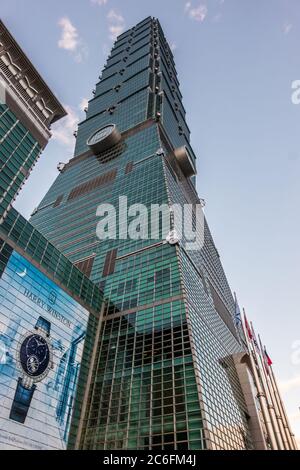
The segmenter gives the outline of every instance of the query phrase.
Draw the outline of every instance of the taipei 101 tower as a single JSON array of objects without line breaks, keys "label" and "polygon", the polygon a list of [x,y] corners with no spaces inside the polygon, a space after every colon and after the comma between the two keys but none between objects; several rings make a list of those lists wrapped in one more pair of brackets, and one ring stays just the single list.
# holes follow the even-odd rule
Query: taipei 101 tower
[{"label": "taipei 101 tower", "polygon": [[127,198],[127,205],[142,204],[149,208],[155,204],[201,205],[195,186],[196,157],[190,144],[190,134],[172,53],[158,20],[149,17],[117,38],[88,105],[85,120],[78,125],[74,155],[68,162],[59,165],[60,174],[32,216],[31,223],[101,288],[107,301],[97,334],[86,346],[85,354],[89,359],[88,377],[80,376],[85,389],[84,397],[72,422],[69,448],[84,449],[177,449],[267,449],[270,444],[256,393],[244,333],[235,320],[236,306],[205,218],[202,225],[203,242],[198,249],[188,250],[184,239],[161,236],[161,230],[156,238],[119,237],[105,240],[99,239],[96,229],[100,219],[96,209],[102,204],[109,204],[118,209],[120,196]]}]

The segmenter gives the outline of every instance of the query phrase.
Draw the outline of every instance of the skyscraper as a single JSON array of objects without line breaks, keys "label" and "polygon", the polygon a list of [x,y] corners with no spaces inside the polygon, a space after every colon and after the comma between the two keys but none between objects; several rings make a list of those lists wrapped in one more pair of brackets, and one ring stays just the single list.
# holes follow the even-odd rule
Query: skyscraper
[{"label": "skyscraper", "polygon": [[36,162],[40,154],[47,144],[50,137],[50,125],[67,114],[65,110],[51,91],[31,62],[0,19],[0,169],[1,173],[0,180],[0,224],[3,219]]},{"label": "skyscraper", "polygon": [[[240,380],[246,348],[243,333],[235,323],[235,303],[207,223],[203,220],[203,240],[195,250],[188,250],[186,238],[178,240],[175,232],[166,239],[160,227],[156,238],[133,239],[125,236],[109,240],[99,240],[96,230],[99,219],[96,214],[99,204],[108,203],[117,208],[120,196],[126,196],[128,207],[140,202],[149,208],[155,204],[188,204],[192,207],[190,215],[195,228],[195,207],[202,204],[195,189],[196,157],[192,148],[172,52],[157,19],[149,17],[118,37],[89,102],[86,118],[78,127],[74,157],[60,168],[60,174],[32,216],[31,223],[102,289],[108,301],[101,331],[95,344],[85,351],[91,359],[84,401],[71,427],[70,448],[97,449],[236,449],[268,448],[268,440],[254,395],[250,407]],[[249,377],[248,391],[253,388]],[[118,213],[119,224],[123,216]]]}]

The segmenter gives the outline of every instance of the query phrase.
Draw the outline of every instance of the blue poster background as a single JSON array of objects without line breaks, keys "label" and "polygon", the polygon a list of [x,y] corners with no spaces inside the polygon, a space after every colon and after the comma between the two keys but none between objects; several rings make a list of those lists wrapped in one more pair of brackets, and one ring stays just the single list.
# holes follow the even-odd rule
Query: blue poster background
[{"label": "blue poster background", "polygon": [[[74,400],[76,391],[88,318],[88,312],[62,289],[49,279],[26,259],[14,251],[10,257],[6,267],[0,279],[0,439],[0,449],[65,449],[69,432]],[[53,367],[42,381],[38,382],[24,424],[9,419],[10,412],[18,380],[22,374],[17,362],[18,346],[23,335],[32,332],[40,315],[51,323],[50,343],[53,354]]]}]

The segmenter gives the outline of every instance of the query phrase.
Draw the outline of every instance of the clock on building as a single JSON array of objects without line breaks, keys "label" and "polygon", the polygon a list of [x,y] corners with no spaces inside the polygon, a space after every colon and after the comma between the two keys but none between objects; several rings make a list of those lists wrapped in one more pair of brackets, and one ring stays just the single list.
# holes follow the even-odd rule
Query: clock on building
[{"label": "clock on building", "polygon": [[96,155],[106,150],[120,142],[121,138],[121,135],[117,128],[115,124],[109,124],[99,129],[92,134],[87,141],[87,144],[95,155]]}]

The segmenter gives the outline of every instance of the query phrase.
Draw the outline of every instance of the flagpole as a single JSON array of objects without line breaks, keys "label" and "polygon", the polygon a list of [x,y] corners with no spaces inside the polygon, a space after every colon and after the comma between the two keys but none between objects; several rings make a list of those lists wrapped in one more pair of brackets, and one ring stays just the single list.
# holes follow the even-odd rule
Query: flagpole
[{"label": "flagpole", "polygon": [[293,450],[298,450],[298,447],[291,429],[287,415],[284,404],[282,400],[280,392],[277,383],[272,367],[270,367],[271,374],[271,378],[276,395],[278,399],[279,405],[280,408],[282,413],[284,426],[289,443],[290,449]]},{"label": "flagpole", "polygon": [[[294,448],[293,442],[290,434],[290,430],[286,422],[286,418],[284,414],[282,404],[280,399],[279,390],[278,391],[275,378],[273,374],[272,367],[268,365],[270,373],[268,375],[267,372],[266,365],[262,359],[262,366],[265,372],[265,376],[269,378],[274,395],[278,408],[278,412],[280,421],[283,428],[285,438],[284,439],[285,444],[288,450],[293,450]],[[262,354],[265,354],[263,348],[260,336],[259,334],[258,336],[261,350]]]},{"label": "flagpole", "polygon": [[266,377],[266,379],[270,393],[271,397],[275,410],[275,414],[278,424],[283,444],[285,450],[289,450],[290,448],[290,444],[286,433],[284,427],[282,414],[278,405],[277,397],[276,396],[273,386],[272,381]]},{"label": "flagpole", "polygon": [[[253,351],[254,349],[255,358],[257,362],[263,388],[265,392],[268,404],[268,407],[276,439],[278,444],[279,450],[286,450],[286,445],[284,441],[285,436],[284,431],[280,426],[281,422],[279,422],[278,410],[276,409],[274,397],[271,391],[263,361],[259,353],[259,359],[256,352],[256,348],[254,346]],[[252,333],[253,331],[253,336],[256,340],[254,329],[251,322]],[[261,351],[262,354],[262,348]]]},{"label": "flagpole", "polygon": [[[257,397],[259,401],[261,408],[266,428],[270,442],[271,448],[273,450],[278,450],[277,442],[274,433],[267,404],[266,396],[263,390],[259,379],[255,362],[253,356],[252,349],[249,343],[248,332],[244,330],[244,325],[242,321],[242,326],[245,337],[246,338],[247,346],[249,352],[249,356],[252,369],[257,390]],[[246,319],[245,310],[243,309],[245,327],[246,329]]]},{"label": "flagpole", "polygon": [[292,432],[289,423],[287,415],[281,397],[277,384],[273,371],[272,367],[270,367],[271,375],[271,379],[273,386],[275,395],[276,395],[281,412],[284,427],[288,442],[289,442],[289,446],[290,450],[298,450],[293,439]]},{"label": "flagpole", "polygon": [[[242,321],[241,314],[237,298],[236,292],[234,292],[235,308],[235,324],[238,334],[239,339],[242,346],[245,345],[244,331],[242,326]],[[243,334],[243,336],[241,333],[241,329]]]}]

